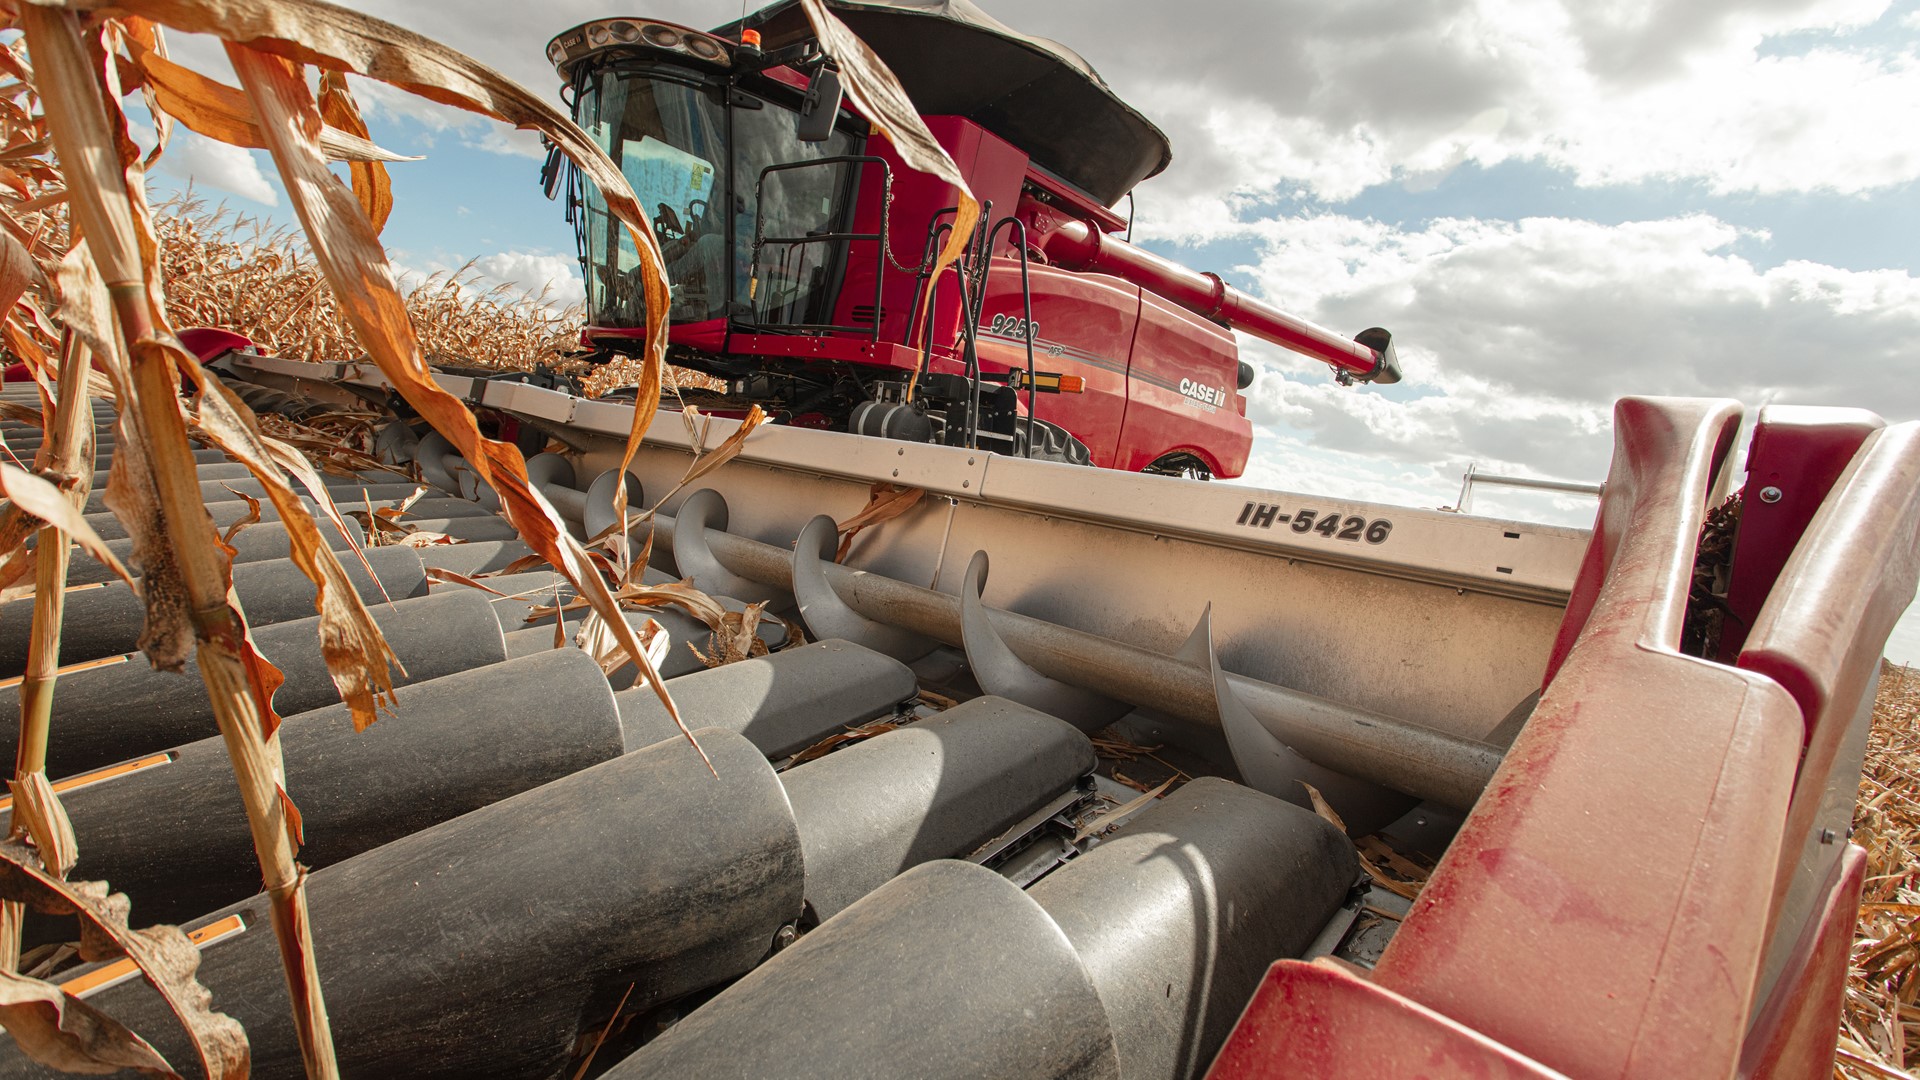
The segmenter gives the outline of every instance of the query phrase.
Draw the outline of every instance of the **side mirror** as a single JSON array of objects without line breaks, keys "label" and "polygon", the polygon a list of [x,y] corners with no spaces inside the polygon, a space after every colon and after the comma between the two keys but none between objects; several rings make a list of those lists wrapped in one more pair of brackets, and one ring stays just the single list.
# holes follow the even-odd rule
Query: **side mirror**
[{"label": "side mirror", "polygon": [[843,88],[836,71],[823,65],[813,75],[803,104],[796,134],[800,141],[814,143],[826,141],[832,135],[843,97]]},{"label": "side mirror", "polygon": [[560,149],[556,146],[550,146],[540,174],[541,185],[546,198],[553,200],[557,197],[562,175],[562,157]]}]

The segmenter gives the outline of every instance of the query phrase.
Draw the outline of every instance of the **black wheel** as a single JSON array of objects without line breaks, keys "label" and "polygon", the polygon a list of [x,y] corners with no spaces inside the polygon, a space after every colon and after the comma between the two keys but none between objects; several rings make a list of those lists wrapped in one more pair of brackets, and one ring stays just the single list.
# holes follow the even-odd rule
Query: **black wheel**
[{"label": "black wheel", "polygon": [[1173,476],[1204,481],[1213,479],[1213,475],[1207,464],[1195,455],[1184,453],[1168,454],[1140,470],[1144,473]]}]

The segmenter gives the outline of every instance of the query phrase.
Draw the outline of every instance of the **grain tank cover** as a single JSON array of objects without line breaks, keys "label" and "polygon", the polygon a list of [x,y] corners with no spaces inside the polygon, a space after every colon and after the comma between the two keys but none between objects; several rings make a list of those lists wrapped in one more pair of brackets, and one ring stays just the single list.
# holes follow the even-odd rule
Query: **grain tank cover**
[{"label": "grain tank cover", "polygon": [[[1107,206],[1116,203],[1137,183],[1166,169],[1171,157],[1167,137],[1146,118],[1118,98],[1086,60],[1059,42],[1020,33],[995,19],[967,0],[827,0],[828,6],[866,42],[896,74],[922,115],[964,115],[1028,153],[1034,162],[1085,191]],[[714,33],[736,41],[741,27],[757,28],[768,51],[810,39],[812,30],[796,0],[782,0]]]}]

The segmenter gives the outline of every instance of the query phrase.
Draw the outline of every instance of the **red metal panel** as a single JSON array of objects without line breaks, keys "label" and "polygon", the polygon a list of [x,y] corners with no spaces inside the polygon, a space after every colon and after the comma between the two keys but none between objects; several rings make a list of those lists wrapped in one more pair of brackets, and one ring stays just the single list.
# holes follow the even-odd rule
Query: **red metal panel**
[{"label": "red metal panel", "polygon": [[[977,199],[992,202],[995,221],[1015,212],[1028,162],[1027,155],[970,120],[951,116],[924,117],[930,131],[956,162]],[[888,162],[894,177],[889,233],[890,252],[904,267],[917,267],[925,249],[929,225],[937,211],[957,204],[957,191],[952,185],[906,166],[883,137],[869,138],[865,152]],[[835,322],[841,325],[856,325],[853,308],[872,305],[874,273],[880,266],[871,243],[854,244],[835,309]],[[916,280],[912,272],[902,272],[890,263],[886,265],[881,305],[883,313],[881,339],[902,342],[907,332],[907,320],[915,301]],[[878,233],[882,216],[882,171],[878,165],[864,166],[851,232]],[[950,345],[958,333],[958,323],[951,317],[935,322],[935,344]],[[941,287],[949,296],[955,292],[950,281]]]},{"label": "red metal panel", "polygon": [[1135,472],[1167,454],[1182,450],[1203,458],[1216,477],[1231,478],[1243,474],[1252,443],[1251,424],[1237,409],[1238,350],[1232,333],[1148,292],[1142,292],[1140,326],[1135,336],[1128,369],[1128,404],[1115,466]]},{"label": "red metal panel", "polygon": [[1550,1067],[1581,1075],[1672,1078],[1732,1075],[1767,937],[1759,919],[1737,917],[1773,886],[1780,834],[1754,824],[1784,819],[1799,751],[1799,709],[1771,679],[1677,653],[1696,537],[1740,412],[1732,402],[1625,399],[1616,406],[1616,454],[1594,544],[1605,576],[1562,668],[1377,967],[1376,981]]},{"label": "red metal panel", "polygon": [[1866,438],[1885,424],[1879,417],[1866,411],[1770,405],[1760,411],[1746,465],[1748,474],[1727,594],[1728,615],[1722,632],[1719,659],[1732,663],[1794,548],[1834,484]]},{"label": "red metal panel", "polygon": [[1748,1037],[1739,1072],[1743,1080],[1824,1080],[1832,1075],[1835,1052],[1835,1032],[1839,1024],[1847,979],[1849,953],[1865,869],[1865,855],[1861,848],[1850,845],[1835,866],[1818,917],[1806,925],[1783,977],[1776,983],[1772,994],[1759,1010]]},{"label": "red metal panel", "polygon": [[[1543,677],[1543,687],[1552,681],[1586,627],[1590,615],[1612,573],[1618,549],[1627,529],[1635,523],[1637,510],[1634,499],[1603,495],[1593,528],[1593,537],[1582,562]],[[1628,399],[1616,403],[1616,422],[1620,419],[1622,408],[1632,401],[1635,416],[1646,429],[1635,436],[1640,440],[1676,437],[1671,431],[1661,435],[1660,428],[1673,422],[1649,414],[1642,406],[1653,399]],[[1728,426],[1719,432],[1713,459],[1716,470],[1725,458],[1738,429]],[[1689,489],[1687,510],[1704,515],[1704,503],[1715,486],[1710,480],[1705,487]],[[1616,430],[1616,450],[1609,484],[1629,478],[1622,476],[1623,457],[1622,433]],[[1687,565],[1691,567],[1693,538],[1688,538]],[[1659,493],[1642,491],[1642,498],[1657,498]]]},{"label": "red metal panel", "polygon": [[864,337],[798,335],[734,334],[731,340],[731,350],[734,354],[793,358],[812,361],[834,361],[887,367],[902,372],[911,371],[918,365],[919,353],[904,346],[884,341],[877,344]]},{"label": "red metal panel", "polygon": [[[1891,628],[1914,597],[1920,569],[1920,423],[1907,423],[1875,432],[1823,500],[1772,589],[1739,658],[1740,667],[1765,674],[1791,692],[1801,711],[1807,745],[1781,842],[1792,855],[1799,853],[1834,769],[1856,770],[1857,761],[1836,761],[1842,738],[1877,683],[1879,659]],[[1796,863],[1785,859],[1771,894],[1776,907],[1786,895]]]},{"label": "red metal panel", "polygon": [[[1127,408],[1127,362],[1140,312],[1141,294],[1137,286],[1102,275],[1077,274],[1046,265],[1030,266],[1032,316],[1035,326],[1035,369],[1082,376],[1087,381],[1081,394],[1035,394],[1035,410],[1041,418],[1061,425],[1088,445],[1095,466],[1117,467],[1116,453]],[[992,263],[981,315],[979,354],[982,372],[996,373],[1027,364],[1019,327],[1008,323],[1024,317],[1018,262],[999,258]],[[936,370],[961,371],[957,361],[935,366]]]},{"label": "red metal panel", "polygon": [[1316,962],[1280,961],[1269,970],[1208,1072],[1208,1080],[1385,1080],[1390,1077],[1417,1080],[1548,1080],[1561,1075],[1428,1008],[1374,984],[1329,960]]}]

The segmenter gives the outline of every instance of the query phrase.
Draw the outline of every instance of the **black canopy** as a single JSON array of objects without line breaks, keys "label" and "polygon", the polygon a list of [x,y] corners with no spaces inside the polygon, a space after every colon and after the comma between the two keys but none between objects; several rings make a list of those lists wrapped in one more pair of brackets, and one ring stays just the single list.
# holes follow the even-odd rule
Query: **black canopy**
[{"label": "black canopy", "polygon": [[[968,0],[827,0],[830,7],[886,62],[924,115],[965,115],[1029,154],[1034,162],[1092,195],[1104,205],[1113,205],[1139,182],[1165,169],[1172,155],[1164,133],[1118,98],[1083,57],[1053,40],[1020,34],[985,13]],[[734,39],[742,26],[759,29],[768,51],[812,38],[812,30],[796,0],[783,0],[715,32]]]}]

